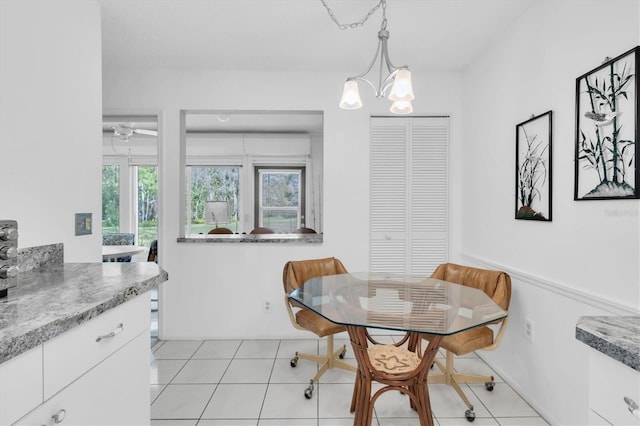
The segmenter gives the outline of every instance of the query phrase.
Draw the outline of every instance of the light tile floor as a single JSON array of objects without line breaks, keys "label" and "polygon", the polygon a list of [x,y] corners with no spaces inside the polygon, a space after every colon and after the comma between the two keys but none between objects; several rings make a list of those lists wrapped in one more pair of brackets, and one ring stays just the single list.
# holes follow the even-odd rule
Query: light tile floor
[{"label": "light tile floor", "polygon": [[[296,368],[289,366],[295,351],[323,353],[325,349],[323,339],[302,340],[233,340],[161,341],[153,346],[150,380],[152,426],[210,425],[217,426],[340,426],[353,424],[353,415],[349,413],[354,377],[353,373],[340,370],[329,370],[316,386],[311,399],[304,398],[304,391],[317,369],[317,365],[301,359]],[[492,392],[487,391],[483,384],[462,386],[475,407],[476,419],[471,424],[463,417],[466,407],[454,391],[446,384],[430,384],[429,388],[433,413],[437,425],[445,426],[461,425],[488,426],[530,426],[547,425],[546,421],[475,354],[456,359],[456,367],[472,373],[494,375],[496,384]],[[409,406],[407,398],[398,392],[388,392],[375,401],[373,426],[408,426],[419,425],[417,414]],[[345,333],[344,339],[336,339],[336,345],[347,344],[347,358],[355,362]],[[391,342],[395,336],[385,336]]]}]

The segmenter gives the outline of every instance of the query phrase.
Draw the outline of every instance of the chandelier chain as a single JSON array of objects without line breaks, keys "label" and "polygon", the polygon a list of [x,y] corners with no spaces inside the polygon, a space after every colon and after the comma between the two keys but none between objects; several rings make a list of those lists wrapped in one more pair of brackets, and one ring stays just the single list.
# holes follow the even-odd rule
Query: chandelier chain
[{"label": "chandelier chain", "polygon": [[372,8],[368,12],[360,21],[355,22],[347,24],[343,24],[339,22],[332,9],[327,4],[326,0],[321,0],[321,2],[327,10],[328,14],[338,27],[342,30],[351,29],[363,26],[366,21],[382,6],[383,12],[383,22],[385,22],[386,27],[386,0],[381,0]]}]

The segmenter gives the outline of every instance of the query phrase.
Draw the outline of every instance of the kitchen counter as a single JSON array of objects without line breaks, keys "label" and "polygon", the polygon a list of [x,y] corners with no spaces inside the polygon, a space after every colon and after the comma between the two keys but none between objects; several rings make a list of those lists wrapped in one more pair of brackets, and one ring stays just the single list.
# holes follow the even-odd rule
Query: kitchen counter
[{"label": "kitchen counter", "polygon": [[137,296],[157,286],[168,279],[168,274],[154,263],[146,262],[107,263],[68,263],[60,265],[46,266],[19,274],[17,287],[11,289],[8,296],[0,300],[0,363],[7,361]]},{"label": "kitchen counter", "polygon": [[323,234],[203,234],[186,237],[181,237],[177,239],[177,243],[268,243],[288,243],[290,244],[323,243]]},{"label": "kitchen counter", "polygon": [[640,316],[585,316],[580,318],[576,326],[576,339],[604,354],[640,372]]}]

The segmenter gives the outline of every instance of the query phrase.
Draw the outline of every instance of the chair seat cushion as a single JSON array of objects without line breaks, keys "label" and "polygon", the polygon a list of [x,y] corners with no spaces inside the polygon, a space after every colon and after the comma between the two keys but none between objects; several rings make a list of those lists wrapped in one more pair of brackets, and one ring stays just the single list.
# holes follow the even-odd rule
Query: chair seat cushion
[{"label": "chair seat cushion", "polygon": [[493,330],[487,326],[483,326],[444,337],[441,341],[441,347],[457,355],[463,355],[476,350],[484,348],[493,344]]},{"label": "chair seat cushion", "polygon": [[416,354],[406,349],[397,347],[393,345],[374,345],[366,349],[372,365],[376,370],[391,374],[397,374],[410,372],[416,369],[420,362],[420,360]]},{"label": "chair seat cushion", "polygon": [[312,311],[305,309],[303,309],[295,313],[297,324],[321,337],[346,331],[344,326],[333,323],[330,321]]}]

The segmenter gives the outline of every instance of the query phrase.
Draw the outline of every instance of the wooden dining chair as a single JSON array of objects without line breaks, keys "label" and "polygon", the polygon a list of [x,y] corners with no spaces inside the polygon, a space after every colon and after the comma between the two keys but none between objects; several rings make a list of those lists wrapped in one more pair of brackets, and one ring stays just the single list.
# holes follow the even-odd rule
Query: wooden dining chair
[{"label": "wooden dining chair", "polygon": [[147,258],[147,262],[153,262],[158,263],[158,242],[157,240],[153,240],[150,244]]},{"label": "wooden dining chair", "polygon": [[310,331],[318,336],[327,338],[327,349],[324,355],[311,354],[296,352],[290,363],[291,367],[296,367],[299,359],[308,360],[319,364],[320,368],[310,382],[309,386],[305,389],[304,394],[308,400],[313,396],[314,385],[327,370],[333,368],[338,368],[350,371],[356,371],[356,366],[343,361],[346,351],[346,344],[334,351],[334,335],[346,331],[345,327],[331,322],[318,314],[291,300],[288,296],[291,292],[299,288],[308,280],[315,277],[348,273],[346,269],[339,259],[332,257],[328,258],[290,261],[285,264],[283,271],[283,282],[285,294],[285,304],[292,324],[296,329]]},{"label": "wooden dining chair", "polygon": [[306,227],[300,227],[296,229],[293,233],[298,234],[317,234],[317,233],[314,229]]},{"label": "wooden dining chair", "polygon": [[208,234],[233,234],[233,232],[231,229],[224,227],[217,227],[208,231]]},{"label": "wooden dining chair", "polygon": [[271,229],[266,227],[257,227],[250,232],[250,234],[272,234],[275,232]]},{"label": "wooden dining chair", "polygon": [[[475,417],[473,406],[460,387],[460,383],[485,383],[485,390],[492,391],[495,385],[494,376],[488,376],[466,373],[454,368],[454,356],[461,356],[479,350],[495,350],[500,344],[506,328],[508,317],[491,323],[498,326],[498,330],[495,334],[493,328],[489,326],[478,327],[442,338],[441,346],[446,352],[445,364],[436,359],[435,363],[440,371],[429,374],[429,383],[445,383],[453,387],[468,408],[464,415],[471,422]],[[511,278],[506,272],[476,268],[452,263],[446,263],[438,266],[430,277],[445,281],[476,288],[483,291],[497,304],[504,310],[508,311],[511,295]]]}]

